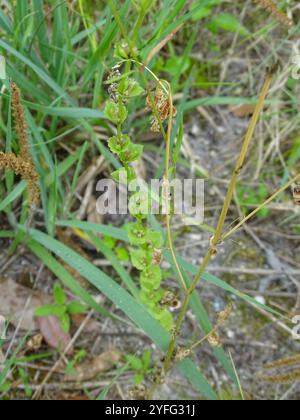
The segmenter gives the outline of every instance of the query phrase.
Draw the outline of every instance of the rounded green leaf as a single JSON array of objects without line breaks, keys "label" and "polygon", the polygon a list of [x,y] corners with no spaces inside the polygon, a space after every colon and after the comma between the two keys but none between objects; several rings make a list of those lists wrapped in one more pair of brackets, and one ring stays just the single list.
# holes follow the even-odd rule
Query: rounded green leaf
[{"label": "rounded green leaf", "polygon": [[149,230],[147,236],[147,243],[150,249],[161,249],[163,246],[164,240],[161,232],[157,231]]},{"label": "rounded green leaf", "polygon": [[133,79],[129,79],[129,85],[126,94],[130,98],[139,96],[143,94],[144,93],[144,89]]},{"label": "rounded green leaf", "polygon": [[130,252],[132,264],[135,268],[141,271],[145,269],[149,264],[151,260],[148,255],[147,252],[141,249],[131,249]]},{"label": "rounded green leaf", "polygon": [[154,265],[149,267],[148,267],[141,273],[141,277],[140,278],[142,286],[148,287],[152,287],[154,289],[158,289],[160,286],[162,279],[162,272],[160,268],[160,267]]},{"label": "rounded green leaf", "polygon": [[116,124],[122,123],[126,120],[128,113],[128,112],[126,108],[122,103],[121,105],[116,103],[112,101],[108,101],[106,104],[104,112],[105,116],[110,120]]},{"label": "rounded green leaf", "polygon": [[147,228],[143,225],[139,223],[131,223],[126,226],[126,227],[128,234],[128,238],[131,245],[135,245],[137,246],[145,244],[147,239]]},{"label": "rounded green leaf", "polygon": [[132,369],[136,371],[139,371],[143,369],[143,364],[141,359],[135,356],[131,355],[128,355],[127,354],[126,359],[129,363]]},{"label": "rounded green leaf", "polygon": [[112,173],[111,176],[114,181],[121,184],[126,185],[132,181],[136,179],[136,174],[134,168],[129,167],[127,168],[121,168],[118,170]]},{"label": "rounded green leaf", "polygon": [[140,159],[143,153],[143,147],[142,145],[138,145],[131,143],[127,149],[119,155],[120,159],[123,163],[131,163]]},{"label": "rounded green leaf", "polygon": [[149,210],[150,205],[149,198],[149,193],[145,191],[141,191],[136,193],[131,197],[130,196],[129,204],[129,208],[130,214],[140,219],[144,219],[147,218],[150,208]]},{"label": "rounded green leaf", "polygon": [[128,262],[130,259],[129,254],[126,248],[122,247],[118,247],[115,252],[118,258],[121,262]]},{"label": "rounded green leaf", "polygon": [[122,152],[124,152],[128,147],[130,143],[130,139],[128,135],[121,135],[120,138],[119,138],[115,136],[109,139],[108,144],[110,150],[114,153],[118,155]]},{"label": "rounded green leaf", "polygon": [[130,56],[130,49],[127,42],[123,41],[122,41],[116,44],[118,45],[115,46],[114,57],[120,59],[128,59]]}]

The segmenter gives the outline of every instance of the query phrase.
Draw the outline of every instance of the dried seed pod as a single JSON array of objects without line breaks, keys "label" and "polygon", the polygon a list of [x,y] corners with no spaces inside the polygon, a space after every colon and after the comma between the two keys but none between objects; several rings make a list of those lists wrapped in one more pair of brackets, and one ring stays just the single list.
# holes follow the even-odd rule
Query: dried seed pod
[{"label": "dried seed pod", "polygon": [[152,379],[154,383],[163,384],[166,382],[166,374],[163,368],[158,368],[154,374],[153,373]]},{"label": "dried seed pod", "polygon": [[36,351],[40,349],[43,341],[43,336],[42,334],[38,334],[29,339],[28,342],[26,344],[27,349],[32,351]]},{"label": "dried seed pod", "polygon": [[182,304],[181,300],[176,297],[170,302],[170,303],[169,307],[174,311],[180,309],[182,305]]},{"label": "dried seed pod", "polygon": [[131,388],[130,387],[129,393],[130,397],[137,400],[144,400],[146,397],[146,387],[143,385],[138,385]]},{"label": "dried seed pod", "polygon": [[218,253],[218,251],[217,247],[214,243],[214,236],[210,238],[210,252],[211,250],[212,257],[216,257]]},{"label": "dried seed pod", "polygon": [[[168,94],[162,89],[160,85],[158,85],[154,94],[153,100],[154,100],[156,111],[161,122],[163,122],[169,117],[171,113],[175,118],[177,111],[175,107],[171,110],[170,102]],[[160,125],[158,120],[155,114],[151,122],[151,130],[154,132],[160,132]],[[147,109],[153,112],[153,107],[151,99],[149,94],[146,99]]]},{"label": "dried seed pod", "polygon": [[163,260],[163,253],[161,249],[154,249],[153,260],[152,259],[152,264],[160,266]]},{"label": "dried seed pod", "polygon": [[118,101],[119,96],[118,89],[118,84],[117,82],[120,77],[121,77],[120,66],[116,66],[113,68],[112,69],[107,78],[107,83],[109,84],[108,91],[110,98],[113,102],[117,103]]},{"label": "dried seed pod", "polygon": [[180,362],[182,361],[191,355],[192,352],[191,349],[183,348],[184,347],[179,347],[176,352],[175,356],[175,360],[176,362]]},{"label": "dried seed pod", "polygon": [[218,332],[214,331],[209,335],[208,340],[209,344],[213,347],[219,347],[221,345],[221,341]]},{"label": "dried seed pod", "polygon": [[294,201],[296,205],[300,205],[300,181],[297,181],[294,187],[293,188],[293,195]]},{"label": "dried seed pod", "polygon": [[175,310],[180,308],[181,306],[181,302],[177,295],[171,291],[166,291],[163,297],[160,302],[161,305],[163,306],[167,306],[170,308]]},{"label": "dried seed pod", "polygon": [[217,322],[219,326],[223,325],[228,319],[230,316],[233,308],[231,303],[229,304],[228,304],[224,310],[218,314],[218,318]]}]

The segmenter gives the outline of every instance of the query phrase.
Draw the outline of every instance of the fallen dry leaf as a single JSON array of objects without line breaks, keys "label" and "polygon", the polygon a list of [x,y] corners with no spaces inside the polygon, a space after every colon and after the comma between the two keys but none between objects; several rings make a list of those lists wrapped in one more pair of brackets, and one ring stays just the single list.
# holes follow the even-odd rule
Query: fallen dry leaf
[{"label": "fallen dry leaf", "polygon": [[86,322],[86,315],[84,314],[75,314],[73,315],[72,316],[72,321],[75,327],[76,326],[77,328],[81,327],[82,323],[85,322],[85,326],[84,329],[86,333],[91,333],[89,334],[98,333],[99,331],[99,324],[96,320],[92,319],[91,319]]},{"label": "fallen dry leaf", "polygon": [[38,291],[33,291],[25,287],[19,285],[14,281],[12,279],[0,277],[0,314],[6,318],[12,324],[17,327],[21,319],[20,329],[29,331],[38,328],[34,318],[34,311],[38,308],[52,302],[51,296]]},{"label": "fallen dry leaf", "polygon": [[237,117],[239,118],[243,118],[251,116],[254,112],[256,106],[255,104],[253,105],[235,105],[230,107],[230,111]]},{"label": "fallen dry leaf", "polygon": [[121,354],[117,351],[109,351],[97,356],[90,360],[83,363],[75,368],[75,372],[71,375],[67,375],[65,378],[66,381],[81,381],[79,382],[86,381],[92,379],[101,373],[109,371],[121,358]]},{"label": "fallen dry leaf", "polygon": [[[71,336],[67,333],[63,332],[61,327],[60,322],[57,318],[52,316],[46,317],[40,317],[36,318],[42,335],[43,335],[44,339],[49,346],[53,348],[57,349],[62,352],[65,351],[71,340]],[[66,354],[69,354],[73,352],[72,346]]]},{"label": "fallen dry leaf", "polygon": [[172,40],[172,39],[178,31],[182,28],[182,24],[181,24],[176,28],[162,40],[151,50],[146,60],[146,65],[148,65],[154,56],[159,53],[164,46]]}]

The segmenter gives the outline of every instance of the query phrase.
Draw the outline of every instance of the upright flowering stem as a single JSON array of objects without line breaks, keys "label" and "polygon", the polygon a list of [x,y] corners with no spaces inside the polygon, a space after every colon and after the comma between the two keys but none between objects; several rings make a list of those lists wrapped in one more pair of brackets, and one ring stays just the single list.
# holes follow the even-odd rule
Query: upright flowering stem
[{"label": "upright flowering stem", "polygon": [[171,136],[173,123],[173,101],[171,89],[169,83],[168,86],[169,111],[168,126],[166,140],[165,170],[164,181],[167,187],[164,189],[166,206],[166,226],[167,232],[168,244],[176,270],[182,285],[183,290],[187,291],[187,287],[184,278],[177,260],[176,254],[173,243],[171,225],[171,219],[168,202],[169,202],[169,193],[170,195],[169,183],[170,156]]}]

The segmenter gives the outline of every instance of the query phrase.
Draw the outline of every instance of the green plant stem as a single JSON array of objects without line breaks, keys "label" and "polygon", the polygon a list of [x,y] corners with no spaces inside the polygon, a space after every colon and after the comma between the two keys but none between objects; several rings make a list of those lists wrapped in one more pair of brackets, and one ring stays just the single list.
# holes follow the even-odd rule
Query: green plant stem
[{"label": "green plant stem", "polygon": [[[161,86],[165,91],[165,88],[161,81],[148,68],[138,61],[132,42],[127,35],[126,29],[123,24],[112,0],[109,0],[108,3],[123,35],[130,49],[133,59],[129,60],[133,62],[137,67],[144,83],[146,87],[147,92],[150,99],[153,111],[156,118],[159,123],[161,132],[166,142],[166,163],[165,178],[168,182],[169,178],[170,150],[173,118],[173,100],[170,86],[168,83],[168,89],[170,112],[167,134],[165,131],[160,117],[157,108],[153,95],[149,87],[144,71],[146,68],[149,72]],[[172,239],[171,224],[170,216],[166,210],[166,224],[168,243],[174,264],[184,290],[187,290],[186,284],[177,259]],[[165,197],[167,201],[169,197]]]},{"label": "green plant stem", "polygon": [[122,137],[122,125],[120,121],[121,117],[121,113],[122,101],[121,95],[120,94],[118,99],[119,111],[119,121],[117,125],[117,136],[120,141]]},{"label": "green plant stem", "polygon": [[213,334],[217,332],[219,328],[219,327],[218,323],[213,329],[213,330],[197,342],[190,347],[189,350],[192,351],[203,343],[210,338]]},{"label": "green plant stem", "polygon": [[[214,237],[213,237],[207,253],[192,283],[186,292],[185,296],[176,324],[174,333],[170,341],[163,365],[163,373],[166,374],[171,369],[177,338],[180,334],[185,316],[191,297],[207,266],[215,254],[215,248],[220,240],[226,219],[241,170],[243,168],[247,154],[258,120],[260,114],[263,108],[265,100],[270,88],[273,76],[273,71],[269,71],[264,82],[259,99],[256,105],[254,113],[249,125],[233,174],[230,182]],[[148,399],[152,399],[156,390],[159,385],[159,378],[153,385],[148,395]]]},{"label": "green plant stem", "polygon": [[164,180],[168,187],[169,188],[165,188],[166,222],[166,226],[168,242],[169,247],[176,270],[184,290],[187,291],[187,286],[182,273],[179,265],[177,259],[173,243],[171,225],[171,220],[169,204],[169,192],[170,194],[169,185],[169,179],[170,157],[171,137],[173,122],[173,101],[171,87],[168,83],[168,90],[170,114],[169,116],[167,133],[166,140],[165,172]]},{"label": "green plant stem", "polygon": [[121,32],[129,47],[132,59],[124,60],[125,61],[130,61],[134,62],[138,69],[143,82],[146,88],[148,96],[150,100],[153,112],[159,124],[161,132],[166,141],[166,133],[164,129],[163,125],[158,113],[153,94],[152,93],[147,80],[144,73],[145,66],[137,60],[138,58],[135,52],[135,47],[130,38],[128,37],[126,29],[121,20],[118,11],[115,6],[113,0],[108,0],[109,7],[110,7],[116,21],[119,27]]}]

